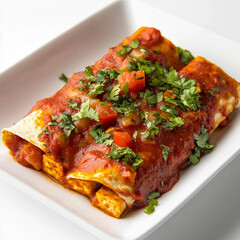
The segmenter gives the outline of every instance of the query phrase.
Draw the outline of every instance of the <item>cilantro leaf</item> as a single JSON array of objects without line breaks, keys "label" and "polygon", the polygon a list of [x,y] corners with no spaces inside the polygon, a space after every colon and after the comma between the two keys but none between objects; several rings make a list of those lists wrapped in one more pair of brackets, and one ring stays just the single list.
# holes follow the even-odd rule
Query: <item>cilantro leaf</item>
[{"label": "cilantro leaf", "polygon": [[114,146],[111,153],[107,154],[107,156],[117,162],[120,160],[121,160],[123,164],[127,165],[127,164],[131,166],[131,167],[134,172],[137,168],[143,161],[141,158],[141,156],[132,151],[129,147],[118,147]]},{"label": "cilantro leaf", "polygon": [[130,45],[131,48],[138,48],[139,46],[139,39],[136,39],[132,40],[132,41]]},{"label": "cilantro leaf", "polygon": [[155,191],[153,192],[152,192],[148,195],[147,200],[147,202],[151,201],[151,200],[159,197],[160,195],[160,193],[156,191]]},{"label": "cilantro leaf", "polygon": [[125,45],[121,46],[121,47],[120,51],[116,52],[117,57],[118,56],[121,56],[126,54],[132,50],[132,49],[140,47],[139,46],[139,39],[135,39],[129,44],[131,45]]},{"label": "cilantro leaf", "polygon": [[125,45],[121,46],[121,47],[120,51],[116,52],[117,57],[118,56],[121,56],[126,54],[132,50],[132,47],[128,45]]},{"label": "cilantro leaf", "polygon": [[219,93],[220,92],[220,88],[218,87],[216,87],[212,89],[214,92]]},{"label": "cilantro leaf", "polygon": [[78,130],[76,126],[73,121],[72,116],[65,112],[64,111],[59,119],[59,123],[60,121],[59,127],[62,129],[64,129],[64,134],[68,137],[71,133],[72,130],[75,130],[76,133],[78,133]]},{"label": "cilantro leaf", "polygon": [[92,87],[93,85],[93,90],[88,93],[88,95],[94,95],[97,94],[95,95],[102,94],[104,92],[103,88],[103,84],[93,84]]},{"label": "cilantro leaf", "polygon": [[157,101],[158,103],[162,101],[163,101],[163,92],[159,92],[158,94],[157,92]]},{"label": "cilantro leaf", "polygon": [[158,135],[159,133],[159,128],[160,127],[156,126],[164,121],[164,118],[158,118],[155,120],[148,120],[146,123],[146,125],[148,129],[148,131],[140,133],[145,136],[145,138],[149,139],[153,137],[154,135]]},{"label": "cilantro leaf", "polygon": [[139,93],[141,98],[143,98],[147,100],[149,106],[153,106],[157,104],[159,102],[163,100],[163,92],[161,92],[157,93],[157,94],[153,92],[148,89],[147,88],[145,92],[141,92]]},{"label": "cilantro leaf", "polygon": [[92,120],[99,121],[98,114],[93,108],[90,108],[90,100],[88,99],[87,101],[82,103],[81,106],[80,111],[74,115],[73,115],[72,119],[74,120],[78,120],[84,118],[90,118]]},{"label": "cilantro leaf", "polygon": [[128,83],[124,83],[123,86],[123,88],[125,96],[128,96],[129,88],[129,87]]},{"label": "cilantro leaf", "polygon": [[166,160],[167,162],[169,151],[170,153],[171,148],[165,145],[161,144],[161,146],[163,147],[162,154],[165,162]]},{"label": "cilantro leaf", "polygon": [[204,128],[204,124],[203,126],[202,124],[201,129],[200,135],[196,134],[194,134],[194,138],[196,141],[197,146],[200,147],[201,151],[207,151],[212,149],[213,147],[213,145],[210,145],[208,140],[209,138],[209,134],[208,130]]},{"label": "cilantro leaf", "polygon": [[211,91],[209,91],[209,95],[213,97],[215,99],[216,98],[215,94]]},{"label": "cilantro leaf", "polygon": [[55,126],[57,125],[56,121],[58,117],[57,115],[53,115],[51,116],[52,120],[52,121],[48,123],[48,125]]},{"label": "cilantro leaf", "polygon": [[46,133],[45,134],[49,135],[50,134],[51,134],[49,130],[44,126],[43,128],[42,126],[42,131]]},{"label": "cilantro leaf", "polygon": [[91,67],[89,66],[88,65],[85,69],[85,73],[86,79],[88,79],[90,81],[95,82],[96,81],[96,77],[94,76],[93,75],[93,71]]},{"label": "cilantro leaf", "polygon": [[154,211],[156,206],[158,206],[158,201],[156,199],[152,199],[149,203],[149,204],[144,210],[145,213],[148,214],[152,214]]},{"label": "cilantro leaf", "polygon": [[175,108],[168,105],[169,104],[165,104],[163,105],[159,108],[163,111],[167,112],[171,114],[176,115],[178,112]]},{"label": "cilantro leaf", "polygon": [[104,144],[108,146],[112,145],[113,143],[113,139],[108,139],[104,141]]},{"label": "cilantro leaf", "polygon": [[93,129],[89,131],[90,135],[94,137],[97,144],[98,143],[104,143],[104,141],[108,139],[111,135],[112,134],[106,134],[106,133],[102,131],[101,126],[99,123],[98,125],[96,125]]},{"label": "cilantro leaf", "polygon": [[60,77],[58,78],[61,80],[65,82],[66,84],[68,81],[68,79],[65,74],[62,73]]},{"label": "cilantro leaf", "polygon": [[183,49],[179,47],[177,47],[178,54],[180,59],[184,64],[185,65],[189,64],[188,63],[194,59],[194,58],[190,51],[189,51],[185,49]]},{"label": "cilantro leaf", "polygon": [[116,84],[111,91],[109,97],[110,100],[115,101],[119,100],[119,96],[120,90],[121,92],[120,85],[118,84]]},{"label": "cilantro leaf", "polygon": [[199,159],[201,152],[207,152],[212,150],[213,149],[213,145],[210,145],[209,140],[209,134],[208,130],[204,128],[204,125],[201,126],[200,135],[196,134],[193,135],[196,142],[196,146],[193,153],[189,156],[189,159],[191,163],[195,165],[196,164],[199,162]]},{"label": "cilantro leaf", "polygon": [[162,126],[164,128],[168,130],[171,130],[176,127],[180,127],[180,126],[184,125],[184,120],[180,117],[171,117],[168,121],[163,123]]},{"label": "cilantro leaf", "polygon": [[69,108],[72,108],[76,110],[79,110],[78,105],[78,103],[76,102],[72,102],[70,103],[69,104]]}]

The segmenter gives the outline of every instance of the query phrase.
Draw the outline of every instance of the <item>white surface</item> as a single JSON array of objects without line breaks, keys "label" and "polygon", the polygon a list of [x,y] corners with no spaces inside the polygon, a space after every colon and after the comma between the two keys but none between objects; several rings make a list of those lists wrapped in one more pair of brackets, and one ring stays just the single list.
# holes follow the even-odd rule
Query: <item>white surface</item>
[{"label": "white surface", "polygon": [[[239,239],[240,234],[239,230],[240,220],[240,215],[239,210],[240,200],[238,183],[240,179],[238,172],[240,166],[238,157],[220,174],[187,204],[177,214],[146,239],[186,239]],[[96,239],[77,227],[40,204],[34,200],[19,192],[10,186],[6,186],[5,182],[1,182],[0,186],[0,210],[1,214],[0,223],[0,239],[30,239],[34,236],[35,239],[50,239],[50,236],[55,239],[76,239]],[[5,40],[1,46],[1,50],[4,49],[10,60],[5,60],[8,64],[12,63],[34,49],[35,36],[32,36],[32,31],[28,31],[28,27],[26,26],[27,37],[19,36],[20,41],[16,41],[14,30],[8,36],[9,27],[17,29],[20,15],[24,17],[24,12],[29,13],[31,9],[35,9],[34,13],[31,17],[31,22],[23,18],[23,22],[26,21],[31,26],[31,30],[36,28],[36,23],[39,24],[41,31],[37,31],[37,41],[41,41],[38,46],[46,42],[61,31],[56,29],[62,25],[62,31],[68,28],[73,24],[78,22],[82,16],[78,17],[79,11],[76,6],[87,9],[92,11],[97,4],[75,2],[71,7],[69,1],[61,6],[54,1],[50,5],[43,1],[34,6],[28,6],[22,2],[13,4],[13,9],[10,7],[11,1],[7,2],[0,9],[4,9],[4,14],[1,13],[2,23],[9,19],[11,24],[0,25]],[[214,26],[214,21],[216,25],[223,20],[219,21],[218,16],[225,12],[226,7],[221,7],[223,0],[220,4],[220,8],[217,9],[216,19],[213,21],[208,17],[207,12],[212,18],[212,12],[216,11],[216,6],[212,3],[207,5],[207,1],[201,1],[202,6],[197,6],[199,11],[192,11],[186,10],[182,17],[191,16],[199,20],[198,16],[204,8],[208,7],[208,11],[204,11],[206,17],[202,19],[202,23],[210,26]],[[165,4],[160,1],[153,4],[179,14],[184,7]],[[222,29],[226,28],[226,24],[235,25],[228,22],[234,15],[237,3],[232,2],[233,9],[232,13],[224,19]],[[50,6],[54,7],[52,11],[48,10],[49,14],[43,22],[41,21],[46,6]],[[239,32],[232,28],[233,40],[239,36]],[[11,52],[13,48],[17,49],[27,49],[22,52],[16,54],[16,51]],[[51,20],[55,20],[55,27],[51,28]],[[12,41],[17,45],[3,45]],[[69,16],[65,17],[68,12],[72,13],[69,21]],[[19,42],[23,43],[28,43],[25,48]],[[3,62],[2,70],[8,65]],[[190,3],[186,1],[183,5],[187,6]],[[235,77],[239,77],[239,73],[235,72]],[[51,19],[50,12],[55,18]],[[83,12],[87,17],[87,10]],[[223,31],[222,34],[225,35],[229,34]],[[42,33],[47,29],[46,35]],[[232,64],[229,60],[229,68]],[[174,35],[169,37],[174,39]],[[224,58],[219,60],[224,62]]]}]

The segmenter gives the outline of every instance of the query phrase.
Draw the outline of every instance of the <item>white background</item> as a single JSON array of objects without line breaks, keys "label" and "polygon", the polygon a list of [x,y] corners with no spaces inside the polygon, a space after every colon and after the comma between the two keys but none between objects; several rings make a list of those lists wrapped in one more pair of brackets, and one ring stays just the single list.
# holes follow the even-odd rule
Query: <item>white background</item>
[{"label": "white background", "polygon": [[[43,0],[39,1],[27,0],[0,0],[0,73],[58,35],[70,28],[111,1],[95,0],[82,1],[78,0]],[[146,239],[153,240],[158,239],[165,240],[240,240],[240,156],[238,156],[219,174],[176,214]],[[35,200],[14,188],[1,178],[0,183],[0,240],[35,240],[52,239],[65,240],[78,239],[97,240],[94,237]],[[148,3],[156,7],[171,13],[195,24],[222,35],[240,43],[240,0],[204,0],[200,1],[186,0],[182,1],[176,0],[149,0]],[[227,51],[227,49],[219,49],[219,51]],[[230,60],[234,63],[234,59]]]}]

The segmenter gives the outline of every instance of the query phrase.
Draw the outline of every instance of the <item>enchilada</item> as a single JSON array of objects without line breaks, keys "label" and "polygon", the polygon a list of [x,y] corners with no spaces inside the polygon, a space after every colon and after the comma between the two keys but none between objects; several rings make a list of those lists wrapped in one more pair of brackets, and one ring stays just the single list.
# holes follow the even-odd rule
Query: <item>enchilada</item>
[{"label": "enchilada", "polygon": [[73,189],[89,197],[93,204],[113,216],[119,217],[130,209],[145,206],[148,202],[148,197],[153,191],[162,194],[172,188],[178,179],[180,170],[190,163],[197,163],[200,153],[212,149],[208,141],[209,134],[218,126],[237,105],[239,100],[239,84],[219,68],[202,57],[198,57],[192,60],[190,54],[190,64],[172,43],[163,37],[158,30],[151,28],[142,28],[133,35],[114,48],[93,66],[86,68],[85,72],[76,73],[61,90],[51,97],[38,102],[24,119],[8,129],[3,130],[2,139],[17,161],[23,165],[38,170],[42,170],[52,176],[68,188]]}]

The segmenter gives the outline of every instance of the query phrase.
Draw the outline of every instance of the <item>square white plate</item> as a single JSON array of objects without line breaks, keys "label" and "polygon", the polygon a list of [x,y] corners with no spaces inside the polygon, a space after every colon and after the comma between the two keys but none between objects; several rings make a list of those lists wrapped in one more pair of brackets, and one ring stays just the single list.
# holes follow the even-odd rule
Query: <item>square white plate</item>
[{"label": "square white plate", "polygon": [[[90,17],[29,56],[5,72],[0,77],[0,109],[1,115],[0,129],[10,126],[22,118],[39,99],[50,96],[63,86],[62,82],[57,79],[63,73],[70,77],[73,72],[78,72],[99,59],[107,52],[108,48],[117,44],[137,30],[141,26],[152,26],[160,29],[163,35],[168,38],[176,45],[191,50],[195,56],[200,55],[205,57],[221,67],[234,78],[240,79],[240,73],[239,69],[240,63],[240,45],[232,41],[171,15],[153,8],[139,1],[117,1]],[[159,226],[171,216],[212,178],[240,151],[239,137],[240,133],[240,110],[231,115],[231,119],[224,129],[216,131],[211,138],[211,142],[215,144],[215,151],[201,158],[201,162],[197,166],[193,166],[183,172],[180,180],[173,189],[159,199],[159,205],[153,215],[146,215],[142,209],[132,212],[122,219],[118,220],[108,216],[91,206],[86,198],[72,191],[65,189],[45,176],[44,174],[25,168],[14,162],[0,141],[0,169],[1,177],[56,211],[81,227],[102,239],[139,239],[144,237]]]}]

